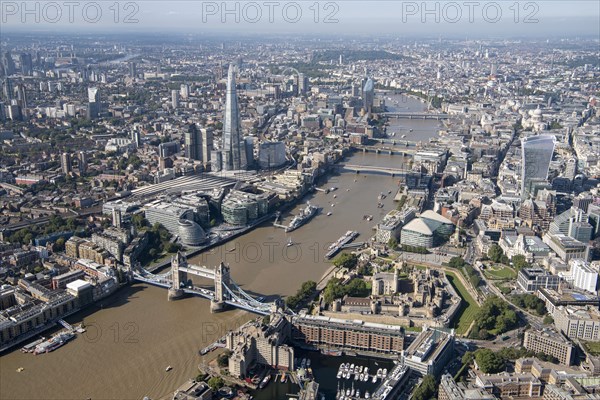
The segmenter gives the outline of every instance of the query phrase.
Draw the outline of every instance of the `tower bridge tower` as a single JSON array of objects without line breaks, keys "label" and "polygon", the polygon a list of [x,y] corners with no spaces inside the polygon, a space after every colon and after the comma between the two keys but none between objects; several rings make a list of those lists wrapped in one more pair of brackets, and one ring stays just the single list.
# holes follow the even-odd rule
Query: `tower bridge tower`
[{"label": "tower bridge tower", "polygon": [[230,286],[231,279],[230,276],[230,267],[222,262],[215,269],[215,276],[214,280],[215,288],[215,296],[211,304],[210,308],[212,313],[223,311],[225,307],[225,300],[229,299],[229,294],[225,292],[224,285]]},{"label": "tower bridge tower", "polygon": [[174,300],[182,297],[184,293],[181,287],[181,282],[185,282],[187,275],[179,270],[180,267],[187,267],[187,260],[183,254],[178,251],[176,255],[172,257],[171,261],[172,269],[172,286],[168,290],[168,300]]}]

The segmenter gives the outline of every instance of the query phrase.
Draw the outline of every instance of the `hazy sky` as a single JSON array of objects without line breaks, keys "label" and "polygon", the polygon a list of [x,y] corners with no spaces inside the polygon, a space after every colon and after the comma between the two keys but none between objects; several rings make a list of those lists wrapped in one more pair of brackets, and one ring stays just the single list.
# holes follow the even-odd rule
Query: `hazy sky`
[{"label": "hazy sky", "polygon": [[585,1],[501,1],[365,1],[361,0],[323,1],[284,1],[280,0],[250,1],[132,1],[101,0],[91,1],[10,1],[0,0],[1,31],[29,31],[128,32],[219,33],[223,32],[258,33],[300,33],[397,35],[410,36],[434,35],[466,37],[493,36],[547,36],[560,37],[584,35],[600,37],[600,2],[595,0]]}]

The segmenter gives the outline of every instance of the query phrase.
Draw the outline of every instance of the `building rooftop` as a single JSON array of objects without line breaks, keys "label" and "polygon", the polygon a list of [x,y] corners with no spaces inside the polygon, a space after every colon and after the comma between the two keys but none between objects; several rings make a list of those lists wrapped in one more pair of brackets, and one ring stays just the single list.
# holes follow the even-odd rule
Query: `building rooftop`
[{"label": "building rooftop", "polygon": [[403,227],[403,230],[407,230],[416,232],[421,234],[430,236],[433,235],[433,231],[431,228],[423,219],[418,218],[413,220],[407,224]]}]

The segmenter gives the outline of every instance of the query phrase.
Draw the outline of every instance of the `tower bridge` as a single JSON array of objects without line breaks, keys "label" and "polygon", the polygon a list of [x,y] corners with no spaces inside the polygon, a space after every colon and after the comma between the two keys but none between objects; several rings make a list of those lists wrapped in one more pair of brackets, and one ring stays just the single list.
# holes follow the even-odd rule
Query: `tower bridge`
[{"label": "tower bridge", "polygon": [[[168,300],[174,300],[180,298],[187,294],[197,295],[211,301],[210,306],[211,312],[221,312],[228,306],[239,308],[244,310],[263,315],[269,314],[274,307],[281,307],[281,302],[280,298],[273,302],[263,303],[244,291],[231,279],[229,266],[222,262],[216,267],[212,268],[188,264],[184,255],[180,251],[171,260],[171,269],[161,274],[153,274],[142,268],[132,272],[134,280],[168,289]],[[212,280],[215,288],[212,290],[194,285],[187,279],[190,275]]]}]

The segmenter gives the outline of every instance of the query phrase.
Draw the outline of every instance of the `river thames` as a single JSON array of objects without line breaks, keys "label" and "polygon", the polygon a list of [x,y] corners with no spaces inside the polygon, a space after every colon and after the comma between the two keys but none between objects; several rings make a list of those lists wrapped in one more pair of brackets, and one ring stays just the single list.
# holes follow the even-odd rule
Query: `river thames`
[{"label": "river thames", "polygon": [[[67,321],[74,324],[83,321],[88,331],[55,352],[37,356],[21,353],[18,348],[0,357],[0,399],[140,399],[147,395],[153,399],[169,398],[177,387],[198,373],[197,366],[202,360],[197,351],[255,316],[244,311],[232,310],[217,314],[210,314],[208,301],[195,296],[168,302],[166,290],[144,284],[135,284],[120,291],[102,304],[71,316]],[[321,279],[331,265],[323,256],[328,245],[349,230],[360,232],[356,242],[366,241],[373,233],[373,227],[394,205],[393,200],[398,184],[397,178],[386,175],[345,173],[329,175],[319,183],[321,188],[338,187],[336,191],[329,193],[317,192],[309,195],[292,210],[282,216],[284,225],[309,201],[323,209],[306,225],[288,234],[268,222],[233,241],[190,259],[189,263],[213,266],[222,261],[230,264],[232,279],[245,290],[262,296],[294,294],[303,281]],[[402,159],[398,156],[368,153],[358,153],[350,157],[352,164],[394,167]],[[439,122],[406,120],[403,125],[427,123],[428,137],[434,136]],[[383,208],[377,207],[379,193],[386,194]],[[365,215],[373,215],[373,221],[363,220]],[[290,237],[295,246],[285,246]],[[169,364],[174,368],[169,373],[164,370]],[[24,372],[15,372],[23,366]]]}]

